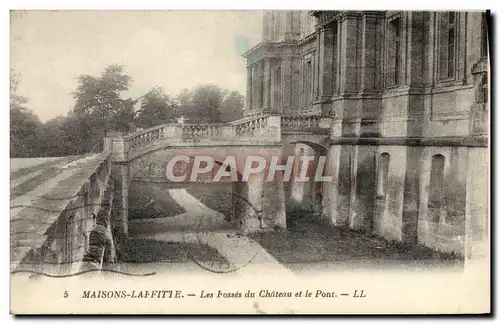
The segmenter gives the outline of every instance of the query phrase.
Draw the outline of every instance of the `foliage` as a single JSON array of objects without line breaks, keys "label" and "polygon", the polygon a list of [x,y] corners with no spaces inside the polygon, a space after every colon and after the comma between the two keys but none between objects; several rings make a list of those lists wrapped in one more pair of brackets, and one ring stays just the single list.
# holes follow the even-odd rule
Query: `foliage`
[{"label": "foliage", "polygon": [[10,81],[10,153],[11,157],[23,157],[30,156],[33,151],[38,145],[38,133],[41,123],[38,117],[24,106],[28,103],[28,99],[17,94],[17,90],[20,76],[17,72],[11,70]]},{"label": "foliage", "polygon": [[135,119],[136,126],[137,125],[144,128],[150,127],[164,123],[173,121],[175,112],[175,103],[164,91],[161,87],[155,86],[149,90],[146,94],[141,97],[141,106]]},{"label": "foliage", "polygon": [[82,75],[78,77],[78,86],[73,95],[76,100],[73,112],[78,118],[85,118],[91,122],[93,133],[99,132],[103,137],[105,131],[111,130],[122,131],[127,131],[129,123],[132,122],[135,115],[134,106],[136,102],[130,98],[125,99],[121,98],[121,92],[129,90],[132,80],[129,76],[124,73],[124,67],[117,65],[108,65],[99,77],[88,75]]},{"label": "foliage", "polygon": [[[83,154],[93,151],[100,145],[107,131],[116,131],[124,133],[135,131],[136,126],[145,128],[172,121],[181,116],[187,117],[187,121],[192,123],[225,122],[241,118],[243,114],[244,97],[239,92],[223,89],[215,85],[202,85],[182,91],[174,100],[160,86],[155,86],[138,99],[123,96],[123,93],[129,90],[132,83],[131,77],[127,75],[123,66],[115,65],[107,65],[103,72],[96,76],[85,74],[77,78],[78,86],[72,94],[75,100],[74,106],[67,116],[59,116],[43,123],[26,107],[28,100],[17,93],[20,76],[15,71],[11,71],[10,93],[10,125],[11,157],[59,156]],[[140,106],[136,114],[135,107],[139,102]]]},{"label": "foliage", "polygon": [[176,117],[184,116],[188,118],[188,121],[193,123],[224,122],[235,120],[243,116],[244,97],[238,91],[230,91],[211,84],[200,85],[190,90],[184,89],[177,98],[178,105],[176,112]]},{"label": "foliage", "polygon": [[226,95],[222,102],[221,109],[221,120],[224,122],[234,121],[243,117],[243,110],[245,102],[245,98],[242,94],[237,91],[226,91]]}]

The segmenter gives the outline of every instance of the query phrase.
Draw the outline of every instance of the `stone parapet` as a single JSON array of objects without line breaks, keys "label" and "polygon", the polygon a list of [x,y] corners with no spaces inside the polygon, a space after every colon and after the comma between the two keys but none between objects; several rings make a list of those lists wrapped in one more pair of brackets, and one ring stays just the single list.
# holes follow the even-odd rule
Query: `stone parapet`
[{"label": "stone parapet", "polygon": [[89,247],[89,236],[98,220],[109,214],[110,205],[109,192],[113,182],[111,176],[111,157],[109,153],[102,153],[81,164],[74,166],[75,170],[68,168],[67,172],[73,172],[73,174],[63,180],[53,189],[33,201],[27,206],[20,210],[11,221],[11,270],[24,269],[39,271],[49,270],[60,272],[70,272],[77,269]]}]

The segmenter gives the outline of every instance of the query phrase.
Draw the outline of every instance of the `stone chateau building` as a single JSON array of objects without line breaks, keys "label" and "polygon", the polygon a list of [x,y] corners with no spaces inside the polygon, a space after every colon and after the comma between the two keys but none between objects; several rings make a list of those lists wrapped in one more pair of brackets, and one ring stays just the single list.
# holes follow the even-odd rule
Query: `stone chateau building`
[{"label": "stone chateau building", "polygon": [[438,250],[481,254],[488,250],[478,242],[487,242],[489,217],[488,204],[489,163],[488,138],[489,121],[487,16],[484,12],[342,11],[264,11],[262,26],[262,41],[242,55],[247,59],[247,87],[246,116],[270,113],[285,115],[326,115],[334,118],[330,138],[321,148],[303,141],[287,145],[287,155],[315,154],[328,156],[327,172],[333,176],[333,183],[292,183],[287,190],[288,198],[301,201],[311,200],[322,207],[324,217],[331,225],[341,225],[377,234],[391,240],[423,244]]}]

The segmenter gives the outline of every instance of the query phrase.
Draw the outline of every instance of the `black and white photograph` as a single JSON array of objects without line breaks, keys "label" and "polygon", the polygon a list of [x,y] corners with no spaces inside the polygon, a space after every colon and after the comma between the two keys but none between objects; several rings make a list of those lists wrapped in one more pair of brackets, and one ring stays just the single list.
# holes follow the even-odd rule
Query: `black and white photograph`
[{"label": "black and white photograph", "polygon": [[181,10],[18,10],[10,10],[10,313],[15,314],[490,314],[490,126],[492,14],[489,10]]}]

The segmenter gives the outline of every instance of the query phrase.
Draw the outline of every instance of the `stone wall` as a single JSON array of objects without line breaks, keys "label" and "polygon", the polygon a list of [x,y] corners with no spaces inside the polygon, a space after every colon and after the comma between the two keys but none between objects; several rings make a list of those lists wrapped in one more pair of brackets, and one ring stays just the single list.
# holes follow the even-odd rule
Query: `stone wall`
[{"label": "stone wall", "polygon": [[[87,256],[95,243],[92,239],[93,234],[97,227],[103,226],[109,238],[106,255],[114,255],[114,245],[111,238],[110,213],[114,182],[111,176],[111,159],[109,153],[103,153],[79,168],[76,173],[63,180],[52,190],[32,203],[39,208],[25,216],[21,210],[22,222],[16,222],[11,229],[11,239],[18,244],[22,243],[20,228],[28,226],[20,224],[32,221],[30,226],[34,228],[31,234],[30,248],[26,250],[26,254],[18,253],[18,249],[14,250],[11,257],[11,263],[14,268],[18,267],[32,270],[65,273],[79,271],[81,267],[85,267]],[[112,262],[113,257],[105,260],[101,258],[97,262],[96,267],[100,268],[105,261]]]}]

